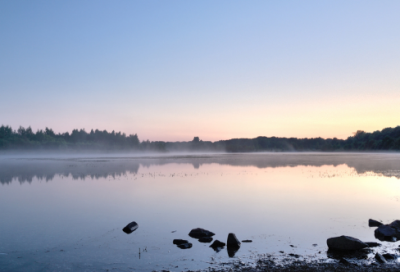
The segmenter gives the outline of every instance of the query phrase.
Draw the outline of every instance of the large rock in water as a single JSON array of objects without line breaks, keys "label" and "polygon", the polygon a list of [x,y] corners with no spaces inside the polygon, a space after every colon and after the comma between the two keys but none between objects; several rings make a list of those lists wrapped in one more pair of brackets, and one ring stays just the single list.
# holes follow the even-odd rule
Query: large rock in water
[{"label": "large rock in water", "polygon": [[194,228],[196,229],[192,229],[189,234],[190,237],[198,239],[204,237],[211,237],[215,235],[214,233],[204,229],[200,228]]},{"label": "large rock in water", "polygon": [[[385,241],[394,242],[400,239],[400,230],[397,228],[391,225],[381,225],[376,229],[374,233],[376,238],[382,241]],[[392,224],[396,222],[396,221],[392,223]]]},{"label": "large rock in water", "polygon": [[368,223],[369,225],[369,227],[378,227],[384,224],[378,221],[373,219],[369,219]]},{"label": "large rock in water", "polygon": [[368,245],[360,240],[352,237],[346,236],[339,236],[341,237],[336,237],[330,238],[327,240],[327,244],[329,248],[330,249],[342,251],[352,251],[362,249],[368,247]]},{"label": "large rock in water", "polygon": [[229,248],[233,247],[231,248],[239,248],[241,244],[241,242],[239,241],[234,233],[229,233],[227,240],[227,247]]},{"label": "large rock in water", "polygon": [[138,228],[138,224],[136,222],[132,222],[130,223],[126,226],[123,228],[123,232],[127,233],[128,234],[132,233],[134,231]]}]

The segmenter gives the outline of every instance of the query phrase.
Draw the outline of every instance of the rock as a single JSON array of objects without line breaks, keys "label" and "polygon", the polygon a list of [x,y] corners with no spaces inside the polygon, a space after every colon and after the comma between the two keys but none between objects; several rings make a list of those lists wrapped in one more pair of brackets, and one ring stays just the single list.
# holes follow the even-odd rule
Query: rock
[{"label": "rock", "polygon": [[381,246],[381,244],[376,242],[366,242],[364,243],[368,245],[368,247],[376,247]]},{"label": "rock", "polygon": [[387,253],[382,255],[386,260],[394,260],[398,258],[398,256],[394,254]]},{"label": "rock", "polygon": [[218,240],[215,240],[210,246],[210,247],[215,248],[221,248],[225,246],[226,244]]},{"label": "rock", "polygon": [[233,258],[238,250],[239,250],[239,247],[229,247],[228,245],[227,249],[228,255],[230,258]]},{"label": "rock", "polygon": [[368,223],[369,227],[378,227],[382,225],[384,224],[378,221],[373,219],[369,219]]},{"label": "rock", "polygon": [[379,253],[376,253],[375,258],[379,263],[385,263],[387,262],[385,258]]},{"label": "rock", "polygon": [[251,240],[242,240],[243,243],[251,243],[253,241]]},{"label": "rock", "polygon": [[128,234],[132,233],[134,231],[138,228],[138,224],[136,222],[132,222],[130,223],[126,226],[123,228],[123,232],[127,233]]},{"label": "rock", "polygon": [[209,243],[214,239],[211,237],[202,237],[197,241],[204,243]]},{"label": "rock", "polygon": [[241,244],[241,242],[239,241],[234,233],[229,233],[227,240],[227,247],[230,248],[228,247],[235,248],[239,248]]},{"label": "rock", "polygon": [[195,228],[197,229],[192,229],[189,234],[190,237],[198,239],[198,238],[207,237],[211,237],[215,235],[215,234],[207,230],[200,228]]},{"label": "rock", "polygon": [[398,240],[400,237],[400,231],[397,230],[397,228],[390,225],[381,225],[376,229],[374,233],[376,238],[382,241],[394,242]]},{"label": "rock", "polygon": [[369,246],[360,240],[352,237],[346,236],[341,236],[339,237],[330,238],[327,240],[327,244],[329,248],[330,249],[342,251],[352,251],[362,249],[367,247]]},{"label": "rock", "polygon": [[173,242],[173,244],[178,245],[182,244],[189,243],[187,240],[179,239],[174,239]]},{"label": "rock", "polygon": [[192,244],[190,243],[185,243],[177,245],[179,248],[183,249],[187,249],[192,247]]},{"label": "rock", "polygon": [[390,225],[390,226],[395,228],[400,229],[400,220],[397,220],[393,221]]},{"label": "rock", "polygon": [[287,255],[297,258],[301,257],[300,256],[300,255],[291,253]]}]

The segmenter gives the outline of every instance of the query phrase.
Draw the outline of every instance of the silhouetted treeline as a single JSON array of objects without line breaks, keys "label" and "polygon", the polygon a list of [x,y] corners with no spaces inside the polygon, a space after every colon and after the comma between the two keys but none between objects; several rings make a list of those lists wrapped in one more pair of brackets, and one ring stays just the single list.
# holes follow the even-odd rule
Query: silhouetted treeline
[{"label": "silhouetted treeline", "polygon": [[21,127],[15,131],[9,126],[0,126],[0,149],[6,149],[10,150],[21,149],[37,149],[41,148],[48,149],[83,149],[87,150],[102,149],[126,149],[133,150],[139,148],[139,140],[136,134],[127,136],[123,133],[108,132],[106,131],[92,130],[88,133],[84,130],[73,130],[71,134],[69,132],[56,134],[52,129],[38,130],[35,134],[30,127],[26,128]]},{"label": "silhouetted treeline", "polygon": [[349,137],[345,140],[338,139],[308,138],[303,139],[293,138],[263,137],[259,137],[252,139],[237,139],[225,140],[214,142],[202,141],[196,136],[192,141],[182,142],[144,141],[140,142],[136,134],[127,136],[123,133],[107,132],[108,131],[91,130],[89,133],[84,130],[73,130],[71,134],[67,133],[69,132],[56,134],[52,129],[38,130],[35,134],[30,127],[26,128],[21,127],[15,131],[10,126],[0,126],[0,150],[21,150],[42,148],[49,149],[105,150],[123,150],[168,152],[169,151],[199,151],[244,152],[273,151],[349,151],[400,150],[400,126],[393,128],[386,128],[381,131],[376,131],[372,133],[367,133],[363,131],[357,131],[353,136]]}]

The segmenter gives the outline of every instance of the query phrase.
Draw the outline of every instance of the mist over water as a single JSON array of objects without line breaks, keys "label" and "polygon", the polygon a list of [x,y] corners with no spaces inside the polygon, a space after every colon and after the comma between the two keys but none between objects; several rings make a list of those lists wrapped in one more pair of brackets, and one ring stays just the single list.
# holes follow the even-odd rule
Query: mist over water
[{"label": "mist over water", "polygon": [[[9,270],[28,270],[32,271],[55,270],[94,271],[112,269],[119,271],[147,271],[167,269],[174,271],[189,269],[199,269],[239,259],[250,262],[263,254],[275,254],[282,257],[289,253],[295,253],[311,259],[327,259],[326,239],[337,235],[350,235],[365,241],[375,241],[372,229],[368,228],[367,219],[372,218],[388,222],[397,219],[400,196],[400,153],[258,153],[254,154],[171,154],[160,156],[148,154],[136,156],[113,154],[99,155],[20,157],[0,158],[0,216],[2,220],[0,229],[0,267]],[[216,233],[215,239],[226,241],[227,233],[234,232],[240,240],[249,239],[254,241],[249,244],[243,243],[234,258],[230,258],[225,250],[214,252],[209,246],[189,237],[188,232],[195,227],[203,227]],[[172,244],[172,240],[177,238],[189,240],[193,245],[192,249],[182,250]],[[129,235],[122,232],[122,228],[131,221],[139,223],[139,229]],[[384,249],[390,251],[394,244],[384,243]]]}]

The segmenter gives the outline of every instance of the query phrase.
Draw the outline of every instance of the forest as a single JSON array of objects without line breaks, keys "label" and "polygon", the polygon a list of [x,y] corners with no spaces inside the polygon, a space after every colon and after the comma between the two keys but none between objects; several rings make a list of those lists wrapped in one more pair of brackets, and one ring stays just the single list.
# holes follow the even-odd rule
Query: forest
[{"label": "forest", "polygon": [[30,127],[26,128],[20,127],[15,131],[9,126],[0,126],[0,150],[5,151],[22,150],[69,150],[82,151],[86,150],[119,151],[148,151],[163,152],[196,151],[223,152],[251,152],[274,151],[400,151],[400,126],[393,128],[388,128],[370,133],[359,130],[346,139],[300,138],[259,137],[251,139],[240,138],[213,142],[200,140],[199,137],[194,137],[192,141],[182,142],[144,141],[140,141],[137,134],[126,135],[125,133],[94,130],[87,132],[83,129],[75,129],[70,133],[68,132],[56,134],[52,129],[47,128],[34,132]]}]

